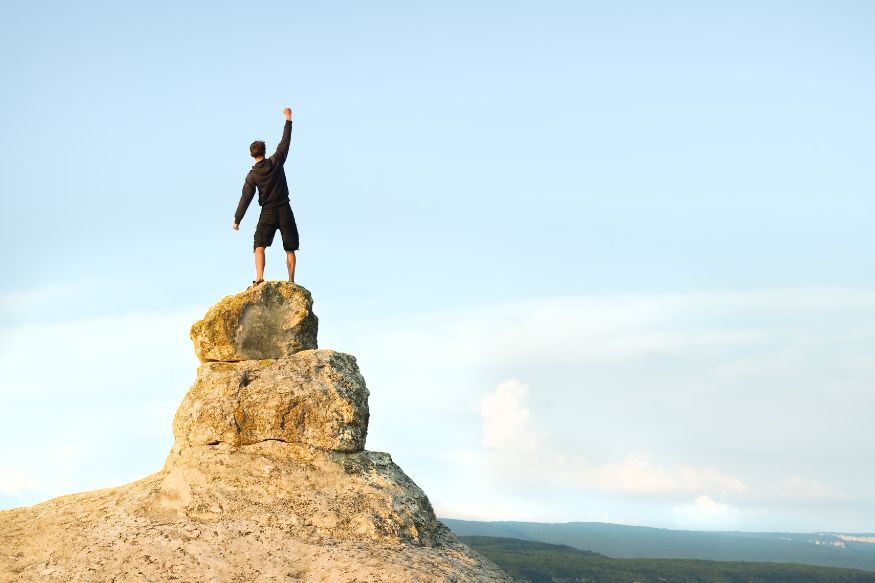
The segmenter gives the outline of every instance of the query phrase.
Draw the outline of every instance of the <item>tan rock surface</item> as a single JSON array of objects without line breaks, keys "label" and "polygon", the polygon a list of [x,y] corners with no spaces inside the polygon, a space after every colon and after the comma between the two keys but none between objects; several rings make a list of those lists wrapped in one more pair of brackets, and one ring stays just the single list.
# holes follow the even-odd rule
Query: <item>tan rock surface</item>
[{"label": "tan rock surface", "polygon": [[163,470],[140,481],[117,488],[64,496],[29,508],[0,511],[0,581],[123,582],[191,581],[424,582],[510,582],[498,567],[466,547],[435,518],[425,494],[385,454],[372,452],[343,453],[272,441],[246,446],[198,446],[172,451]]},{"label": "tan rock surface", "polygon": [[208,362],[199,367],[196,381],[184,399],[176,414],[173,425],[174,435],[179,445],[201,445],[221,443],[233,445],[247,445],[271,439],[305,444],[330,450],[352,452],[364,449],[369,414],[367,401],[369,394],[354,358],[350,355],[327,350],[306,350],[280,360],[245,361],[234,363]]},{"label": "tan rock surface", "polygon": [[193,324],[190,335],[198,358],[203,362],[214,361],[233,362],[246,360],[275,359],[289,356],[298,351],[317,348],[318,319],[312,311],[313,300],[309,291],[291,282],[267,281],[240,293],[227,296],[209,309],[203,319]]},{"label": "tan rock surface", "polygon": [[365,451],[350,453],[332,452],[306,446],[275,441],[268,441],[240,448],[224,445],[184,448],[174,447],[167,459],[157,490],[146,509],[152,513],[207,522],[221,521],[236,516],[267,523],[303,538],[324,537],[395,544],[400,543],[428,546],[436,543],[439,524],[424,492],[384,453]]},{"label": "tan rock surface", "polygon": [[[308,292],[292,284],[267,285],[222,300],[191,330],[196,345],[212,358],[242,355],[253,346],[282,348],[280,358],[203,363],[173,422],[175,442],[162,471],[121,487],[60,497],[28,508],[0,511],[0,581],[155,582],[265,582],[269,581],[475,583],[511,581],[498,567],[465,546],[437,519],[425,493],[384,453],[364,451],[368,422],[368,390],[352,356],[332,351],[294,348],[289,330],[312,327],[312,344],[315,348],[315,323]],[[242,341],[258,330],[267,335],[257,342]],[[260,318],[277,318],[277,322],[252,324]],[[304,308],[292,318],[293,306]]]}]

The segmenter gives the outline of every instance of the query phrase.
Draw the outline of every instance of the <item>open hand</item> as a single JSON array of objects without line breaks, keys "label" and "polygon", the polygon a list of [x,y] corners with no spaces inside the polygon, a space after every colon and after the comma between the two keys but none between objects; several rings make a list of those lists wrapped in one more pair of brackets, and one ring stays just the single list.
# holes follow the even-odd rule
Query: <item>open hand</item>
[{"label": "open hand", "polygon": [[285,115],[286,119],[290,121],[292,118],[292,111],[289,107],[285,107],[283,111],[284,115]]}]

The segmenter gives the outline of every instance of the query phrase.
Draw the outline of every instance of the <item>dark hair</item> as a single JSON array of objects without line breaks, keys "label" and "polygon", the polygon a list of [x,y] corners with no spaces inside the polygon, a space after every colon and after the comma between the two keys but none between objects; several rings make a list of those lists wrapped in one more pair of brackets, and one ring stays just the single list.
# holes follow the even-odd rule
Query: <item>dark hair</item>
[{"label": "dark hair", "polygon": [[261,141],[254,141],[250,146],[250,155],[254,158],[261,157],[265,157],[265,142]]}]

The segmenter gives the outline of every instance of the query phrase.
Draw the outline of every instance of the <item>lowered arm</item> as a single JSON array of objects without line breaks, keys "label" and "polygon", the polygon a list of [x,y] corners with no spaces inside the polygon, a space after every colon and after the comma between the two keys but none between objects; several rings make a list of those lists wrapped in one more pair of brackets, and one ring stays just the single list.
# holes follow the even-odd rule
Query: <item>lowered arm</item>
[{"label": "lowered arm", "polygon": [[253,198],[256,191],[256,186],[250,175],[247,175],[244,184],[240,201],[236,210],[234,224],[238,226],[241,221]]}]

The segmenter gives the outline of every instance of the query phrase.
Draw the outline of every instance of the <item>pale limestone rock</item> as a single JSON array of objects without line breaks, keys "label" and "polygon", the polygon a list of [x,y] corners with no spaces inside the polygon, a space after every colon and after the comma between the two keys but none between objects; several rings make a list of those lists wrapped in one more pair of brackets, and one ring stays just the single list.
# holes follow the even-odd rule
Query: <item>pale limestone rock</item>
[{"label": "pale limestone rock", "polygon": [[267,281],[243,292],[226,297],[208,310],[204,318],[193,325],[190,334],[197,356],[201,362],[217,361],[230,362],[248,360],[284,358],[302,350],[317,348],[318,319],[312,311],[312,297],[308,290],[291,282]]},{"label": "pale limestone rock", "polygon": [[[192,332],[200,358],[234,360],[242,354],[240,338],[252,338],[253,329],[273,331],[262,337],[259,346],[281,346],[278,359],[245,359],[241,362],[205,362],[174,418],[175,443],[162,470],[137,482],[114,488],[56,498],[31,507],[0,511],[0,580],[77,582],[234,581],[485,583],[511,581],[499,568],[464,545],[437,519],[424,492],[384,453],[364,451],[368,419],[368,390],[352,356],[327,350],[285,350],[292,345],[282,324],[250,324],[266,315],[284,322],[296,301],[307,304],[302,323],[312,316],[312,348],[315,344],[315,318],[309,310],[309,293],[296,286],[277,284],[223,299]],[[245,306],[262,306],[247,313]]]},{"label": "pale limestone rock", "polygon": [[174,447],[163,470],[126,486],[60,497],[31,507],[0,511],[0,572],[2,581],[79,582],[232,581],[492,583],[512,581],[499,568],[461,543],[444,525],[437,521],[424,493],[385,454],[365,451],[353,453],[330,452],[303,445],[271,441],[238,447],[228,445]]},{"label": "pale limestone rock", "polygon": [[257,521],[265,521],[306,538],[321,537],[393,544],[405,543],[421,546],[433,546],[438,540],[439,524],[424,492],[384,453],[365,451],[351,453],[331,452],[303,445],[268,441],[238,448],[226,445],[174,448],[168,457],[156,497],[150,501],[149,511],[206,522],[223,521],[235,516]]},{"label": "pale limestone rock", "polygon": [[212,362],[201,365],[195,382],[176,413],[173,426],[174,434],[179,445],[201,445],[221,443],[238,446],[273,440],[305,444],[335,451],[354,452],[364,449],[368,420],[368,391],[353,356],[328,350],[306,350],[284,359],[224,363]]},{"label": "pale limestone rock", "polygon": [[313,460],[299,465],[306,452],[290,455],[285,449],[306,447],[269,441],[245,447],[200,446],[171,454],[166,470],[122,487],[61,497],[32,507],[0,511],[0,572],[2,581],[99,582],[207,581],[402,582],[510,582],[509,578],[491,562],[467,548],[443,525],[434,519],[424,495],[384,454],[361,452],[350,454],[312,450]]}]

